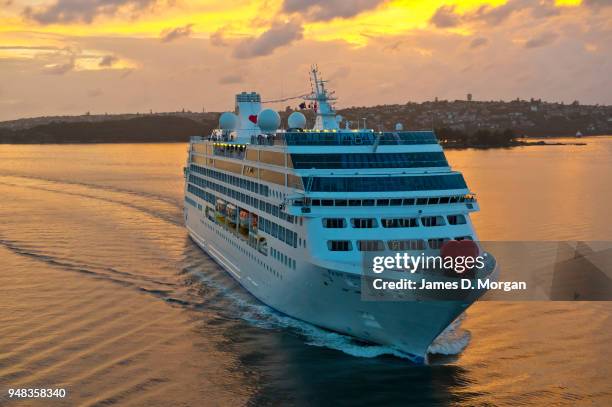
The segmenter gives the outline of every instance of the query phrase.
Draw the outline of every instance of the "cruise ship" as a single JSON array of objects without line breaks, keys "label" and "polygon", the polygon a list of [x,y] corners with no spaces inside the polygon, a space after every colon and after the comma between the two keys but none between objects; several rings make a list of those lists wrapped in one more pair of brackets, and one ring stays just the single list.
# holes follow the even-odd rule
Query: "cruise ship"
[{"label": "cruise ship", "polygon": [[282,126],[279,114],[271,109],[263,109],[260,94],[253,92],[236,94],[235,111],[221,114],[218,127],[207,137],[191,137],[185,174],[185,224],[191,239],[255,297],[275,310],[320,327],[353,336],[367,342],[385,345],[401,351],[417,363],[426,363],[430,345],[476,298],[451,301],[375,301],[363,299],[362,291],[364,254],[387,251],[438,253],[448,241],[477,240],[469,215],[480,208],[461,173],[452,170],[433,131],[404,131],[400,123],[390,132],[352,126],[334,112],[335,97],[314,65],[310,70],[311,93],[301,96],[317,114],[311,129],[301,111],[295,111],[288,118],[286,126]]}]

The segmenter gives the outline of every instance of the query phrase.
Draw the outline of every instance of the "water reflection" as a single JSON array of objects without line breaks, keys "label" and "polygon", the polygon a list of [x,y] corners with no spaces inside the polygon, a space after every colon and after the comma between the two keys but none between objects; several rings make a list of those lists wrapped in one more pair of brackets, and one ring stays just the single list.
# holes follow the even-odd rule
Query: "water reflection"
[{"label": "water reflection", "polygon": [[[371,347],[281,316],[254,300],[189,240],[182,225],[182,169],[186,154],[185,144],[151,144],[143,145],[33,146],[3,146],[0,150],[0,294],[0,385],[67,385],[73,396],[62,405],[102,403],[112,405],[175,404],[250,405],[374,404],[461,405],[572,404],[583,402],[606,406],[611,400],[610,303],[479,303],[470,309],[461,327],[471,334],[470,346],[458,356],[434,358],[432,366],[414,366],[382,349]],[[481,240],[610,240],[611,225],[607,207],[611,197],[612,137],[585,140],[588,146],[529,147],[506,150],[467,150],[447,152],[450,163],[465,174],[469,187],[477,193],[482,210],[474,219]]]}]

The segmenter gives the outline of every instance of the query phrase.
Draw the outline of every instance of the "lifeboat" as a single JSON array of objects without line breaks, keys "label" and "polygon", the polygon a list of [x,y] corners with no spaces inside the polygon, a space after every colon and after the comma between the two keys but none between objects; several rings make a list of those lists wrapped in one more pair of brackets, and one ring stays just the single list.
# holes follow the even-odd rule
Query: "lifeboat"
[{"label": "lifeboat", "polygon": [[248,227],[249,221],[249,212],[245,210],[240,210],[239,219],[240,217],[240,226],[246,228]]},{"label": "lifeboat", "polygon": [[227,210],[227,215],[231,222],[235,222],[236,216],[236,210],[237,210],[235,206],[231,204],[227,204],[226,208]]},{"label": "lifeboat", "polygon": [[222,213],[220,214],[225,214],[227,205],[226,202],[220,199],[217,199],[216,202],[216,208],[217,212]]}]

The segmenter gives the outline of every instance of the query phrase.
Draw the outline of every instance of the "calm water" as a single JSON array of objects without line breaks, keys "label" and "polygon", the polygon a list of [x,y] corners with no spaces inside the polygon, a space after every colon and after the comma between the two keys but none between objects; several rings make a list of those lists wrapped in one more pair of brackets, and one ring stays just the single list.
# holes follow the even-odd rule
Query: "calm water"
[{"label": "calm water", "polygon": [[[437,357],[431,366],[414,366],[386,348],[359,344],[349,339],[276,314],[246,294],[188,239],[182,224],[182,169],[186,156],[185,144],[136,145],[0,146],[0,405],[304,405],[322,404],[353,405],[552,405],[610,405],[612,401],[612,306],[608,303],[521,303],[481,302],[472,307],[456,332],[459,342],[470,342],[458,355]],[[586,138],[587,146],[553,146],[480,151],[448,151],[448,158],[454,167],[463,171],[471,188],[478,193],[482,211],[473,217],[481,240],[612,240],[612,138]],[[9,387],[64,387],[69,397],[62,401],[16,402],[5,399]]]}]

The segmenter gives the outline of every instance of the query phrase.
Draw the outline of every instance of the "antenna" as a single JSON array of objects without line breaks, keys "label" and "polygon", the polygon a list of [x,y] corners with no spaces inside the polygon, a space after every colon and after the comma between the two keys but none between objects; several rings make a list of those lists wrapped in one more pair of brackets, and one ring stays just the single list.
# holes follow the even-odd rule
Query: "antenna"
[{"label": "antenna", "polygon": [[338,124],[336,121],[335,114],[332,102],[337,99],[333,96],[333,92],[328,93],[325,87],[326,80],[321,79],[317,64],[312,64],[310,70],[310,80],[312,93],[304,98],[308,100],[314,101],[315,108],[317,117],[315,121],[314,129],[338,129]]}]

